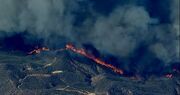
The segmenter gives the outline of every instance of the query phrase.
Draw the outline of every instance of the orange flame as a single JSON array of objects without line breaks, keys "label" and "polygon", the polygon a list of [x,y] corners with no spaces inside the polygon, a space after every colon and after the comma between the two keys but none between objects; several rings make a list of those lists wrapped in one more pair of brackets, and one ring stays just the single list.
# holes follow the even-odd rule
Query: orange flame
[{"label": "orange flame", "polygon": [[49,48],[45,47],[41,47],[43,48],[38,48],[33,50],[28,53],[29,54],[38,54],[42,52],[40,51],[49,51]]},{"label": "orange flame", "polygon": [[[108,68],[110,68],[115,72],[119,74],[123,74],[123,71],[121,69],[117,68],[116,67],[112,65],[107,63],[100,59],[95,57],[95,56],[88,53],[83,49],[79,49],[75,48],[72,44],[67,44],[65,47],[65,49],[59,49],[54,51],[70,50],[74,52],[84,56],[94,61],[98,64],[102,65]],[[44,47],[40,48],[38,48],[33,50],[28,53],[29,54],[38,54],[42,52],[40,51],[48,51],[51,49]]]},{"label": "orange flame", "polygon": [[110,68],[115,72],[119,74],[123,74],[123,70],[120,69],[115,67],[115,66],[112,65],[107,63],[100,59],[95,57],[95,56],[89,54],[83,49],[79,49],[75,48],[72,44],[67,44],[66,46],[66,50],[70,50],[74,52],[84,56],[96,62],[96,63],[104,66]]}]

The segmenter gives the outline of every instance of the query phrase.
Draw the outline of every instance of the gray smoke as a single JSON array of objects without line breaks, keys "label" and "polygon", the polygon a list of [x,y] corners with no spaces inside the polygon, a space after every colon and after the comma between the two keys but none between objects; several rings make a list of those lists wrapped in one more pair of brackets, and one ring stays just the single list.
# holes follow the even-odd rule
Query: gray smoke
[{"label": "gray smoke", "polygon": [[126,56],[129,55],[142,40],[145,40],[146,36],[148,36],[148,24],[152,23],[151,22],[151,19],[148,14],[144,9],[143,7],[130,6],[126,7],[121,7],[117,8],[107,17],[98,17],[97,21],[95,22],[95,26],[93,31],[92,32],[89,36],[90,38],[88,39],[92,40],[95,45],[99,50],[102,49],[111,51],[114,55],[115,54],[122,56]]},{"label": "gray smoke", "polygon": [[58,35],[64,35],[68,34],[68,32],[72,31],[72,25],[73,15],[70,13],[77,8],[76,3],[74,0],[25,0],[27,1],[21,0],[0,0],[0,31],[13,32],[24,31],[26,30],[31,33],[36,35],[41,36],[44,38],[49,37],[49,35],[55,33]]},{"label": "gray smoke", "polygon": [[[178,14],[179,6],[179,0],[174,0],[170,1],[171,5],[166,7],[170,7],[171,21],[170,23],[160,23],[158,18],[151,17],[149,13],[144,6],[136,5],[136,2],[128,2],[124,5],[120,5],[114,8],[108,15],[104,15],[96,11],[93,7],[92,1],[84,0],[0,0],[0,32],[13,33],[22,32],[26,31],[33,35],[34,35],[45,40],[45,44],[57,45],[61,41],[61,37],[66,38],[73,42],[80,44],[85,43],[90,43],[94,45],[99,51],[111,54],[122,57],[126,57],[130,56],[137,47],[142,43],[149,43],[148,49],[153,52],[157,57],[166,63],[179,60],[179,45],[180,36],[179,29],[179,12]],[[81,25],[74,25],[75,22],[78,22],[77,13],[80,11],[84,13],[87,12],[88,16],[85,17],[85,20],[81,21]],[[87,2],[87,8],[82,7],[81,2]],[[58,38],[53,38],[55,34]],[[154,37],[156,39],[154,42]],[[143,1],[149,1],[145,0]]]},{"label": "gray smoke", "polygon": [[158,58],[162,59],[165,63],[172,62],[172,61],[179,62],[180,60],[180,21],[179,23],[180,19],[180,9],[179,11],[180,7],[180,1],[178,0],[172,0],[171,3],[170,10],[171,10],[170,12],[171,16],[170,14],[171,23],[165,24],[161,24],[154,27],[156,28],[153,28],[156,34],[154,35],[156,36],[158,40],[155,44],[151,45],[151,48],[154,53],[155,53]]}]

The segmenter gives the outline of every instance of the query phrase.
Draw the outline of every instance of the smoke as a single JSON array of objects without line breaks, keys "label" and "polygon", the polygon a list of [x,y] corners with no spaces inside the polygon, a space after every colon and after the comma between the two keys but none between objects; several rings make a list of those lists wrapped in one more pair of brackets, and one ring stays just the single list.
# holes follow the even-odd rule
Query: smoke
[{"label": "smoke", "polygon": [[180,25],[179,20],[180,22],[179,4],[180,4],[179,0],[172,0],[169,6],[170,10],[170,17],[169,17],[171,22],[170,23],[160,24],[155,26],[155,28],[152,28],[155,33],[156,33],[155,35],[157,39],[156,43],[152,45],[151,46],[152,52],[154,52],[158,58],[159,58],[165,62],[165,63],[174,62],[179,62],[180,60],[180,29]]},{"label": "smoke", "polygon": [[97,22],[96,20],[94,29],[90,35],[88,35],[95,45],[99,50],[102,49],[111,51],[114,55],[115,54],[122,56],[126,56],[130,54],[137,46],[141,41],[145,40],[145,38],[148,34],[148,24],[152,23],[151,22],[151,19],[146,11],[141,7],[129,6],[131,7],[121,7],[117,8],[107,17],[98,17]]},{"label": "smoke", "polygon": [[173,29],[171,30],[177,32],[175,33],[176,41],[175,39],[176,43],[175,41],[176,47],[176,57],[177,55],[180,60],[180,11],[179,13],[180,9],[179,11],[180,7],[180,1],[178,0],[174,0],[172,4],[171,10],[172,8],[171,18],[173,22],[173,27],[172,25]]},{"label": "smoke", "polygon": [[27,31],[35,35],[45,38],[49,37],[51,34],[64,35],[64,36],[69,33],[68,32],[72,31],[73,14],[70,13],[77,9],[75,2],[73,1],[75,0],[50,0],[52,1],[46,0],[25,0],[27,1],[21,0],[0,0],[0,25],[0,31],[13,32],[20,32]]},{"label": "smoke", "polygon": [[[26,43],[32,43],[32,39],[43,39],[43,45],[49,45],[53,47],[58,47],[61,43],[70,41],[80,45],[86,43],[90,43],[102,53],[111,54],[120,57],[131,57],[136,50],[140,47],[142,43],[146,45],[147,50],[151,51],[154,55],[165,63],[174,62],[179,61],[180,54],[179,45],[180,36],[179,29],[179,0],[164,0],[171,3],[156,1],[157,5],[161,4],[162,14],[160,15],[159,11],[154,13],[150,12],[152,11],[149,4],[150,0],[127,0],[126,2],[122,0],[113,0],[112,5],[108,5],[109,0],[105,3],[99,1],[89,0],[0,0],[0,38],[3,38],[8,35],[9,36],[14,35],[18,33],[23,33],[25,32],[30,35],[25,35]],[[162,17],[166,17],[166,20],[171,22],[161,22],[165,19]],[[167,13],[171,15],[169,16],[164,15],[162,16],[163,13]],[[100,8],[98,6],[99,4]]]}]

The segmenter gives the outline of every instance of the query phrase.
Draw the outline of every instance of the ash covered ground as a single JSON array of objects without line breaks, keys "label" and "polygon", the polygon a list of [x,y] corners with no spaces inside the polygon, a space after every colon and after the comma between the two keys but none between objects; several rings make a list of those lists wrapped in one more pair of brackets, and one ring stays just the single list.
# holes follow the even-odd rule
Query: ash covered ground
[{"label": "ash covered ground", "polygon": [[[180,27],[179,23],[180,19],[179,6],[179,0],[97,0],[0,0],[0,95],[77,95],[159,95],[180,95]],[[69,43],[72,43],[77,49],[71,48],[59,51]],[[123,70],[123,74],[117,73],[117,69]],[[35,50],[36,51],[31,54],[30,51]],[[47,47],[48,49],[41,47]]]}]

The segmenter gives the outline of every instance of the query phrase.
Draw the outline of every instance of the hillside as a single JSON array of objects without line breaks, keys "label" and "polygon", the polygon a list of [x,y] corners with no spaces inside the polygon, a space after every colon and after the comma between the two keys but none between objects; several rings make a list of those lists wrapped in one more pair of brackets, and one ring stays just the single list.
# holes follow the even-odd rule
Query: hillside
[{"label": "hillside", "polygon": [[180,77],[174,75],[173,78],[159,77],[150,77],[146,80],[136,77],[127,77],[116,74],[110,70],[100,65],[98,65],[92,61],[86,58],[68,51],[63,51],[59,52],[42,52],[41,54],[33,55],[18,55],[2,52],[0,54],[0,94],[3,95],[180,95]]}]

